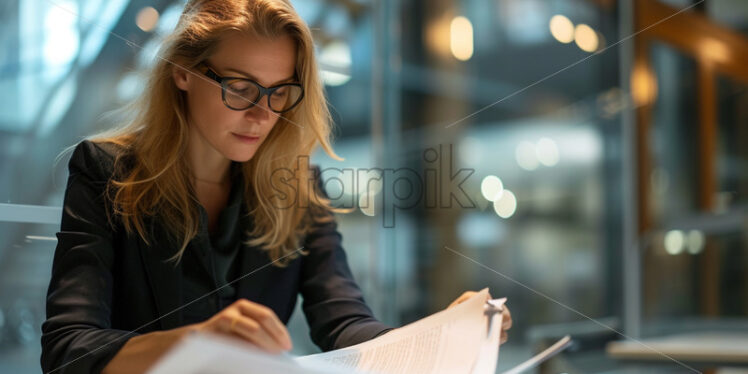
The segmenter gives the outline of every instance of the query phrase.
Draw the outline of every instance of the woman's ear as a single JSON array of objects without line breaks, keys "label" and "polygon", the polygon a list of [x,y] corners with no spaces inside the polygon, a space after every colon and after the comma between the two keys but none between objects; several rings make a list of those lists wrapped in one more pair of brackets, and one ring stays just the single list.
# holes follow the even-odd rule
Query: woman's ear
[{"label": "woman's ear", "polygon": [[175,84],[179,89],[184,91],[188,91],[191,82],[190,75],[193,73],[179,66],[174,65],[172,69],[172,76],[174,80]]}]

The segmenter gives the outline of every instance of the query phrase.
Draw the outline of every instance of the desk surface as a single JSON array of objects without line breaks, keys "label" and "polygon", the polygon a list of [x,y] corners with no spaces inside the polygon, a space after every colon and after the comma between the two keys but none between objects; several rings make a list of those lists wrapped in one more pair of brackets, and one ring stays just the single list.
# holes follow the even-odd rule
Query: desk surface
[{"label": "desk surface", "polygon": [[748,332],[698,332],[643,339],[639,342],[631,340],[612,342],[607,345],[606,350],[611,357],[621,359],[644,360],[670,360],[661,354],[663,353],[677,360],[696,362],[731,363],[743,364],[748,363]]}]

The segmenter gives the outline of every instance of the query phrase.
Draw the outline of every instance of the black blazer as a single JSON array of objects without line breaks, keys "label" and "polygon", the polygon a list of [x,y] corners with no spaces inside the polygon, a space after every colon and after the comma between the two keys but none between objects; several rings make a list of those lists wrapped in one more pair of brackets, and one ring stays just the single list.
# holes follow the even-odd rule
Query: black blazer
[{"label": "black blazer", "polygon": [[[127,235],[120,223],[108,224],[106,212],[110,205],[105,203],[104,189],[114,170],[114,149],[84,140],[75,149],[69,163],[69,176],[65,193],[61,225],[54,257],[46,307],[47,318],[41,327],[41,365],[44,372],[58,369],[55,373],[99,373],[128,340],[134,335],[180,327],[179,312],[172,312],[180,307],[181,272],[177,266],[163,261],[177,252],[156,220],[145,221],[152,235],[147,245],[137,234]],[[302,308],[310,328],[311,339],[324,351],[341,348],[369,340],[391,329],[374,318],[351,274],[336,223],[317,225],[302,242],[310,254],[294,259],[285,269],[270,265],[271,260],[261,248],[243,248],[244,254],[239,265],[241,274],[253,273],[235,283],[237,298],[245,298],[271,308],[283,323],[288,323],[300,292],[303,297]]]}]

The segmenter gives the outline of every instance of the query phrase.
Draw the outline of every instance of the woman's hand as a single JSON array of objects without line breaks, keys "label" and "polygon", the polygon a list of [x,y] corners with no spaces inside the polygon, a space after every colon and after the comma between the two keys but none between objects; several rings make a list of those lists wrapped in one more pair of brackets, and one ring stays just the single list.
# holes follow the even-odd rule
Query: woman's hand
[{"label": "woman's hand", "polygon": [[[505,343],[508,339],[508,335],[507,330],[511,329],[512,323],[512,319],[511,314],[507,306],[504,304],[502,315],[502,329],[501,333],[500,344]],[[457,305],[467,300],[474,295],[478,293],[474,291],[466,291],[459,297],[450,304],[447,309]],[[489,293],[488,299],[492,299]]]},{"label": "woman's hand", "polygon": [[290,350],[292,346],[291,339],[285,326],[271,309],[260,304],[252,302],[246,299],[239,299],[219,312],[209,319],[195,325],[197,331],[207,331],[241,338],[270,353],[277,353]]}]

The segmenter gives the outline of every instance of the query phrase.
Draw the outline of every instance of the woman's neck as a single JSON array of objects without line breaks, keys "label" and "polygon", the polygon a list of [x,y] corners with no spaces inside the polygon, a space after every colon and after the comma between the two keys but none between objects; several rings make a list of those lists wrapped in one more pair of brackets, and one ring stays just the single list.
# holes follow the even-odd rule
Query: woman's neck
[{"label": "woman's neck", "polygon": [[188,158],[193,178],[199,181],[207,183],[222,184],[227,182],[230,178],[230,169],[231,161],[213,148],[198,134],[193,131],[188,148]]}]

